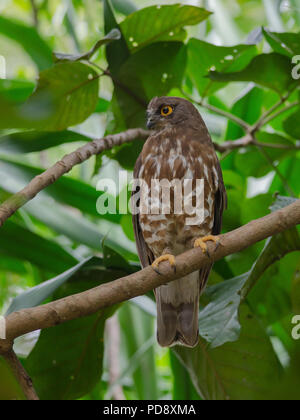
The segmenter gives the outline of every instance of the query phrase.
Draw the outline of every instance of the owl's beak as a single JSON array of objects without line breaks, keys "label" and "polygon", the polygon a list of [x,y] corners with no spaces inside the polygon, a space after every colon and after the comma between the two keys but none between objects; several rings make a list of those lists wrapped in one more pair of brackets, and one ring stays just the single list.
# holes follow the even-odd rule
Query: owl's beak
[{"label": "owl's beak", "polygon": [[147,127],[149,130],[153,128],[155,124],[155,120],[151,118],[148,118],[147,123]]}]

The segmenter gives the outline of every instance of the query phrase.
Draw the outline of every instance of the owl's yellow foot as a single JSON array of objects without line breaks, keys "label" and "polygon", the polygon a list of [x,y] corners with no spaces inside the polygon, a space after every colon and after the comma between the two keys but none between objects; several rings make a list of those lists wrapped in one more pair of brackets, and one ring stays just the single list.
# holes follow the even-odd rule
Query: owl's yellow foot
[{"label": "owl's yellow foot", "polygon": [[161,274],[158,268],[160,263],[164,261],[169,261],[169,263],[174,270],[175,274],[176,272],[176,263],[175,258],[173,255],[169,254],[164,254],[155,260],[152,264],[152,266],[154,270],[157,274]]},{"label": "owl's yellow foot", "polygon": [[194,248],[200,247],[202,249],[203,253],[208,254],[206,255],[210,256],[208,250],[206,243],[206,242],[211,241],[215,243],[216,245],[215,251],[217,250],[220,244],[220,238],[217,236],[209,235],[204,237],[196,239],[194,243]]}]

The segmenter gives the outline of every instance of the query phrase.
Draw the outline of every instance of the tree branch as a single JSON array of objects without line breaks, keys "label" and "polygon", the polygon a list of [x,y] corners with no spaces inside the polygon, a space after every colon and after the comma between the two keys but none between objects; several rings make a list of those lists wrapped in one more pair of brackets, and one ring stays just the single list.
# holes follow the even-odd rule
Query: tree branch
[{"label": "tree branch", "polygon": [[210,257],[203,253],[201,249],[192,249],[176,257],[176,274],[168,263],[161,263],[160,270],[163,275],[158,275],[150,266],[138,272],[78,294],[66,297],[50,303],[36,307],[22,310],[12,313],[6,317],[6,340],[0,340],[0,354],[6,353],[11,349],[14,338],[39,329],[48,328],[71,320],[90,315],[102,309],[146,293],[166,283],[185,276],[198,270],[206,264],[219,260],[229,255],[243,250],[258,242],[292,227],[300,223],[300,199],[292,204],[264,217],[253,221],[235,230],[220,236],[220,245],[215,251],[215,246],[209,242],[208,246]]},{"label": "tree branch", "polygon": [[17,380],[20,385],[25,396],[29,400],[39,400],[39,399],[34,389],[33,384],[31,379],[28,375],[23,366],[12,349],[7,352],[3,353],[2,355],[10,367]]}]

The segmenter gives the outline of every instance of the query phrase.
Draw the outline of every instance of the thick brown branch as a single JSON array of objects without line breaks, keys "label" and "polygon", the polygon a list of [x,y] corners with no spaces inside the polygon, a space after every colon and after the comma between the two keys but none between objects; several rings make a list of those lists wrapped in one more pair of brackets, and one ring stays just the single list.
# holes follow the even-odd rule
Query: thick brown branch
[{"label": "thick brown branch", "polygon": [[25,397],[29,400],[39,400],[39,399],[34,389],[31,378],[28,375],[23,366],[12,349],[7,352],[2,354],[7,362],[16,378],[21,387]]},{"label": "thick brown branch", "polygon": [[209,262],[217,261],[224,257],[242,250],[258,242],[292,227],[300,223],[300,199],[293,204],[259,219],[221,236],[221,244],[216,251],[213,244],[208,245],[211,256],[210,258],[199,249],[193,249],[175,258],[177,270],[175,275],[172,268],[166,263],[162,263],[160,269],[163,275],[159,275],[150,267],[128,276],[99,286],[87,291],[37,307],[22,310],[9,314],[6,319],[7,335],[7,340],[0,340],[0,353],[6,352],[15,338],[31,331],[51,327],[67,321],[92,314],[103,308],[125,301],[154,289],[161,285],[196,271]]}]

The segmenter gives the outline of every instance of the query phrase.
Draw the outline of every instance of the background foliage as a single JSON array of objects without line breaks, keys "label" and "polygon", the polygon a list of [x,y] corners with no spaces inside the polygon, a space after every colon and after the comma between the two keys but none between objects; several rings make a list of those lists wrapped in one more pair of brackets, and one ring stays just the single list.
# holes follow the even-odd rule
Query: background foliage
[{"label": "background foliage", "polygon": [[[7,78],[0,81],[0,201],[4,200],[61,157],[94,137],[145,125],[145,106],[154,95],[187,96],[218,109],[213,112],[205,106],[199,108],[216,143],[242,138],[244,131],[237,122],[223,117],[226,111],[252,125],[282,97],[286,99],[272,119],[257,132],[258,142],[287,146],[283,148],[245,147],[220,156],[230,204],[224,219],[224,233],[267,214],[277,194],[276,206],[283,206],[299,196],[299,152],[293,147],[299,145],[299,82],[291,77],[293,56],[300,54],[300,7],[297,0],[210,0],[181,2],[164,1],[158,7],[154,1],[114,0],[51,0],[2,0],[0,7],[0,54],[6,58]],[[116,393],[129,399],[299,399],[299,343],[291,338],[291,318],[300,312],[299,273],[299,251],[299,236],[296,228],[216,263],[210,281],[210,286],[201,302],[200,320],[201,344],[194,350],[180,348],[171,351],[157,347],[155,336],[155,306],[151,294],[84,318],[17,339],[15,348],[33,380],[39,396],[44,399],[93,399],[116,398]],[[135,142],[114,149],[75,168],[19,211],[0,230],[0,309],[2,314],[76,293],[133,272],[139,268],[130,216],[97,214],[96,202],[101,192],[96,190],[97,180],[107,177],[117,180],[120,167],[130,174],[143,143]],[[4,362],[0,357],[0,399],[22,398],[22,393]],[[116,318],[105,333],[105,321],[114,314]],[[117,379],[111,375],[112,362],[119,368]]]}]

